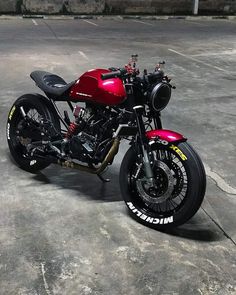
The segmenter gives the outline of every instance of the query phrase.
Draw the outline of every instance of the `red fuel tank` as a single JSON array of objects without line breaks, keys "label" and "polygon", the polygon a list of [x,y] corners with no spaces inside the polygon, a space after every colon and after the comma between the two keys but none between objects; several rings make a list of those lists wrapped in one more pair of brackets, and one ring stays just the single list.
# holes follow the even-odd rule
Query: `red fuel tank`
[{"label": "red fuel tank", "polygon": [[70,100],[73,102],[81,101],[86,102],[90,102],[102,104],[107,105],[117,105],[123,102],[126,98],[126,94],[124,86],[122,80],[118,78],[114,78],[103,80],[101,78],[101,74],[111,72],[106,69],[93,69],[83,74],[76,82],[72,87],[70,93]]}]

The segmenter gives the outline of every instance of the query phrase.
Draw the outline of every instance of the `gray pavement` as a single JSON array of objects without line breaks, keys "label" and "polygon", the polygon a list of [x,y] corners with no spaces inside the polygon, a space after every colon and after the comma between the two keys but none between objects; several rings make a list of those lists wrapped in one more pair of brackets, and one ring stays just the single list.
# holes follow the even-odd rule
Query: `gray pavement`
[{"label": "gray pavement", "polygon": [[[236,20],[177,20],[103,19],[55,20],[14,18],[0,21],[0,172],[0,294],[44,295],[53,294],[77,294],[158,294],[162,295],[215,294],[236,294],[236,181],[235,176],[236,148]],[[139,53],[139,67],[153,69],[157,61],[166,60],[166,71],[173,79],[173,83],[177,88],[167,109],[163,111],[164,127],[184,134],[198,151],[205,163],[208,179],[206,197],[200,210],[188,223],[168,233],[159,232],[140,225],[129,217],[121,197],[118,183],[119,165],[127,146],[123,144],[114,164],[107,174],[113,181],[105,186],[96,177],[73,170],[66,170],[53,165],[36,175],[29,174],[16,167],[10,159],[5,136],[5,128],[8,112],[15,99],[25,93],[38,91],[28,76],[32,70],[41,69],[61,74],[68,82],[76,78],[88,69],[98,67],[121,66],[125,64],[132,53]]]}]

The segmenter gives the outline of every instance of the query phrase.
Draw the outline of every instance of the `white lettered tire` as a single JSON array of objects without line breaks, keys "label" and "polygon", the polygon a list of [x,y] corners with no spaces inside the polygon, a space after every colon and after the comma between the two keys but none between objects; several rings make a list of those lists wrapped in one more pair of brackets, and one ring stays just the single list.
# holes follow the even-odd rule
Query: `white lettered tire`
[{"label": "white lettered tire", "polygon": [[167,146],[159,145],[152,150],[152,165],[154,176],[157,180],[155,188],[148,185],[145,179],[142,163],[142,158],[133,146],[128,150],[122,162],[120,172],[120,186],[122,195],[131,216],[141,223],[156,229],[165,229],[178,226],[188,221],[198,210],[203,200],[206,186],[206,177],[204,168],[200,158],[192,147],[186,142],[175,144],[171,144]]}]

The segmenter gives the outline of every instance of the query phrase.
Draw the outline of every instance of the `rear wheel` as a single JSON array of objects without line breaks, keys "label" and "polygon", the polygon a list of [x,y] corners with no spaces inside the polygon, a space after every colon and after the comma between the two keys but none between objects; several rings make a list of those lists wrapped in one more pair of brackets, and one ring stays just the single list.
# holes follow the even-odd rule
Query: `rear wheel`
[{"label": "rear wheel", "polygon": [[[16,101],[9,112],[7,124],[7,139],[11,155],[20,168],[30,172],[34,173],[45,168],[50,165],[49,161],[32,156],[29,150],[29,146],[33,143],[37,141],[42,141],[42,137],[40,129],[40,125],[42,121],[51,122],[57,130],[60,130],[60,125],[59,121],[53,113],[49,109],[46,104],[41,101],[38,96],[30,95],[24,95],[19,98]],[[21,106],[22,107],[27,116],[27,121],[25,120],[21,110]]]},{"label": "rear wheel", "polygon": [[169,228],[183,224],[193,216],[198,210],[203,200],[206,186],[206,178],[203,165],[199,157],[193,148],[188,143],[184,142],[176,145],[165,146],[153,150],[150,154],[151,163],[154,175],[154,181],[150,181],[145,178],[142,161],[142,157],[139,157],[133,147],[128,150],[121,164],[120,177],[120,181],[121,193],[132,216],[140,222],[151,227],[159,229]]}]

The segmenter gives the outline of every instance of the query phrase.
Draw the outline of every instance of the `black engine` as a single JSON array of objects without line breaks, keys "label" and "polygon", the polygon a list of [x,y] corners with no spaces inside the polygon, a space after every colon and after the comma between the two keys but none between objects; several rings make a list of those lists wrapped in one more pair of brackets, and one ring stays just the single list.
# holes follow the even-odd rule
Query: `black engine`
[{"label": "black engine", "polygon": [[[114,111],[112,112],[104,107],[88,107],[85,109],[78,106],[74,111],[75,121],[72,125],[73,134],[70,134],[67,143],[67,153],[69,153],[70,157],[77,160],[93,164],[97,164],[103,161],[112,144],[111,140],[113,131],[118,127],[117,118],[117,113]],[[70,133],[70,127],[68,132]]]},{"label": "black engine", "polygon": [[82,131],[77,135],[72,137],[69,143],[69,149],[71,153],[71,155],[77,158],[84,154],[84,156],[89,155],[93,155],[95,150],[96,150],[96,138]]}]

